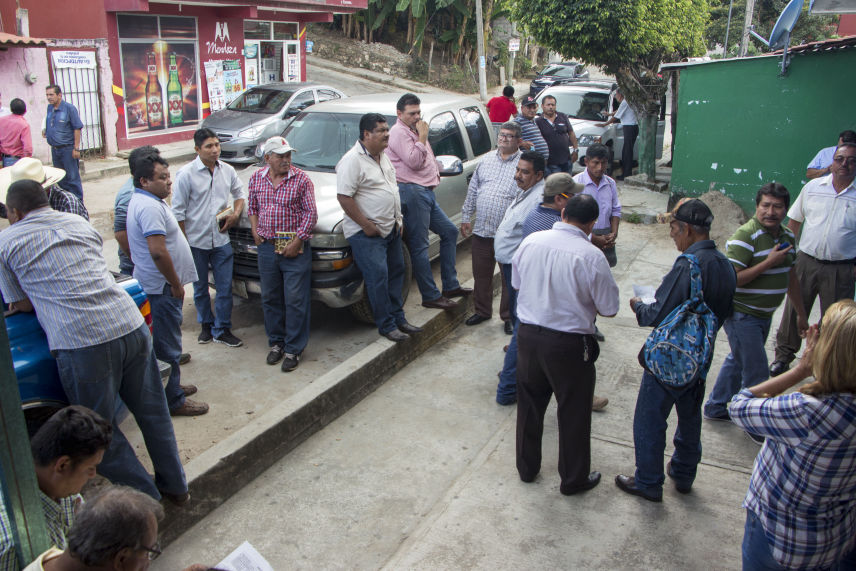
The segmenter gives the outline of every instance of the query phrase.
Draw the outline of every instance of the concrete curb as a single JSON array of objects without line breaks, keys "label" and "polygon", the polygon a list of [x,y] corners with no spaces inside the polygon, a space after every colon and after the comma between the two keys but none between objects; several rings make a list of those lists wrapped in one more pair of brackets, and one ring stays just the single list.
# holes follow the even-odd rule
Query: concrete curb
[{"label": "concrete curb", "polygon": [[[184,467],[192,495],[191,503],[184,509],[166,504],[166,516],[160,527],[160,543],[166,546],[308,438],[343,414],[457,327],[472,311],[472,297],[453,310],[436,312],[421,326],[424,331],[400,345],[381,338],[336,367],[287,400],[277,404],[267,413],[193,459]],[[497,271],[493,279],[494,292],[499,289],[500,275]],[[465,285],[472,287],[472,280]]]},{"label": "concrete curb", "polygon": [[[127,153],[123,152],[127,155],[122,158],[121,153],[115,157],[97,161],[93,161],[93,166],[88,168],[84,167],[81,177],[81,181],[90,181],[112,176],[124,174],[128,174],[128,170]],[[184,151],[172,152],[166,151],[162,155],[167,161],[176,162],[180,162],[189,161],[196,157],[196,153],[192,147],[192,142],[190,142],[190,151]]]}]

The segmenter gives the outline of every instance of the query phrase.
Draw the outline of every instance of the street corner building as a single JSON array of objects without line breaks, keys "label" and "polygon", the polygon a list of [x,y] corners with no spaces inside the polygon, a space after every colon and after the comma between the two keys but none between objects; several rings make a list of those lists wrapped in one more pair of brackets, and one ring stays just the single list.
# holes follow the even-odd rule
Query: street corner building
[{"label": "street corner building", "polygon": [[[64,99],[78,108],[83,124],[80,149],[84,156],[99,156],[137,147],[189,140],[207,114],[223,108],[246,88],[277,82],[306,81],[306,24],[313,22],[331,22],[335,14],[348,14],[367,8],[367,0],[192,0],[179,3],[168,0],[93,0],[64,5],[46,0],[0,0],[0,32],[23,37],[11,43],[0,37],[1,46],[12,48],[0,51],[0,67],[4,80],[0,93],[6,103],[17,96],[27,104],[27,117],[35,133],[43,121],[47,105],[43,89],[50,84],[60,85]],[[40,137],[34,137],[34,156],[48,161],[49,149]]]}]

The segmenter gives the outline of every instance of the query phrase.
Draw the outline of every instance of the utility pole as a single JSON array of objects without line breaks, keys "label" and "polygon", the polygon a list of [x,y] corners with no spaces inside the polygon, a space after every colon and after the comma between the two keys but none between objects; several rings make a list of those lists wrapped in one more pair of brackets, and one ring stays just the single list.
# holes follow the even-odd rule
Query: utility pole
[{"label": "utility pole", "polygon": [[754,6],[755,0],[746,0],[746,8],[744,24],[741,41],[739,57],[745,57],[747,53],[750,31],[752,25]]},{"label": "utility pole", "polygon": [[486,74],[486,65],[484,41],[484,24],[482,12],[482,0],[475,0],[476,8],[476,21],[478,65],[479,89],[480,97],[483,102],[487,101]]}]

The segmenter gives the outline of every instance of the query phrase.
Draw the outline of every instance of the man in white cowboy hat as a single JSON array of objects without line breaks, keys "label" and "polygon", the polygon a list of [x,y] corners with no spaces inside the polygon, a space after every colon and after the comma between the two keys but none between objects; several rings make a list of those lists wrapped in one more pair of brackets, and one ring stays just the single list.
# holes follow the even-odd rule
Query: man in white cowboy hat
[{"label": "man in white cowboy hat", "polygon": [[4,204],[7,191],[11,184],[20,180],[30,180],[40,183],[47,193],[50,205],[53,210],[75,214],[79,215],[88,221],[89,217],[88,212],[83,203],[76,195],[56,185],[65,175],[65,170],[49,166],[44,166],[40,160],[30,157],[26,157],[17,161],[14,165],[0,170],[0,194],[3,198]]}]

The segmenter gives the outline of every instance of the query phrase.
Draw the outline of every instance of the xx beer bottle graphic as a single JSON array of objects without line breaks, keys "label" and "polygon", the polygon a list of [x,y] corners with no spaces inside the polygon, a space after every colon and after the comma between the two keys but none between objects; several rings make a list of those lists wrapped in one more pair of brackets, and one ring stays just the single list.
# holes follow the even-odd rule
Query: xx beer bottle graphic
[{"label": "xx beer bottle graphic", "polygon": [[156,57],[154,52],[149,52],[147,69],[148,73],[148,77],[145,94],[146,100],[146,108],[148,128],[151,130],[158,129],[163,129],[165,126],[163,110],[162,91],[157,72]]},{"label": "xx beer bottle graphic", "polygon": [[169,79],[167,87],[168,115],[169,127],[183,125],[183,98],[182,87],[179,79],[176,61],[176,55],[173,51],[170,55],[169,74]]}]

